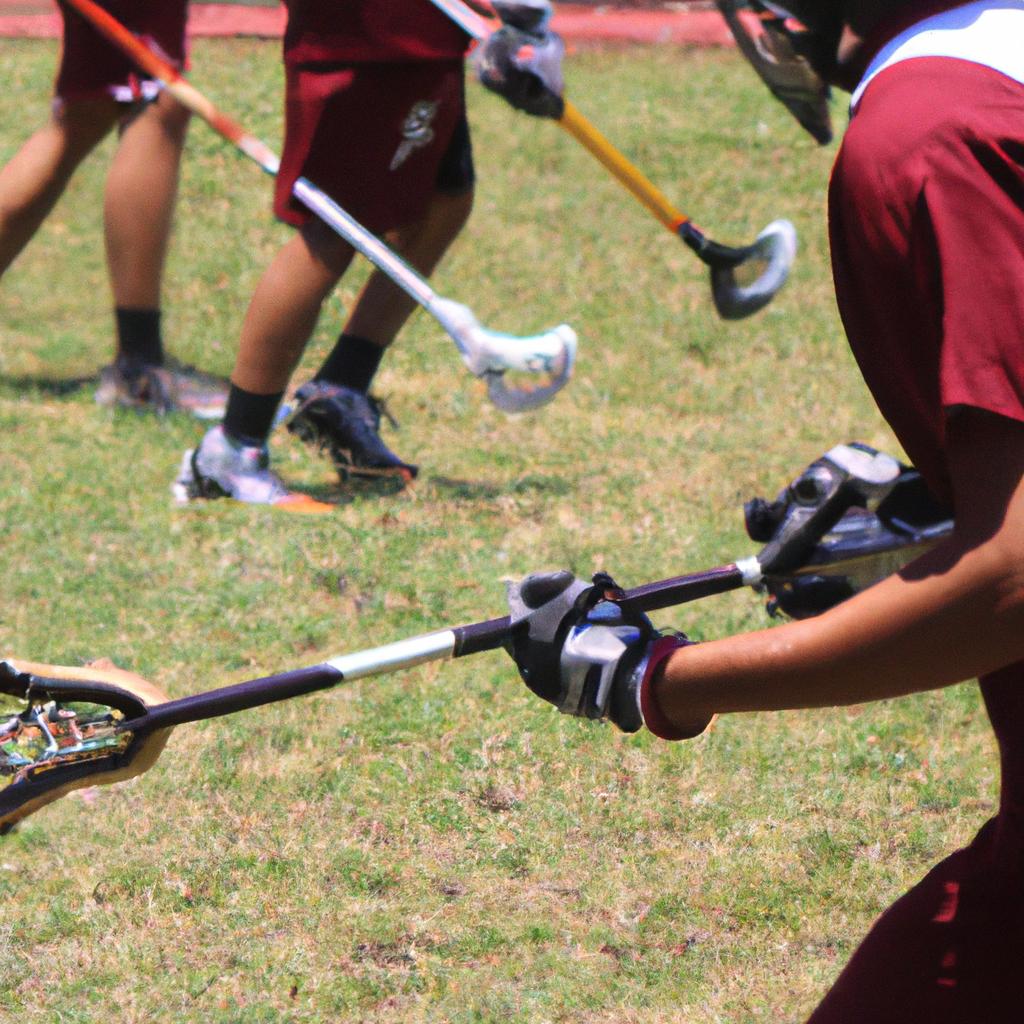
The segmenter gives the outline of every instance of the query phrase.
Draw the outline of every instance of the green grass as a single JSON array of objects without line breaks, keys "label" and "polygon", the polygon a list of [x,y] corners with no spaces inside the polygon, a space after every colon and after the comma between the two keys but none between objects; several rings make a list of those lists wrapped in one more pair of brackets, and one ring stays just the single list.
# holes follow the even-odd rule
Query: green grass
[{"label": "green grass", "polygon": [[[156,768],[134,782],[69,798],[31,819],[0,846],[0,995],[4,1019],[32,1022],[572,1022],[590,1024],[797,1021],[806,1016],[879,910],[973,831],[994,806],[996,757],[973,686],[863,708],[721,719],[704,738],[676,746],[564,719],[528,694],[501,653],[359,682],[336,693],[179,729]],[[488,326],[525,333],[566,319],[581,332],[579,371],[570,388],[543,412],[511,419],[490,406],[435,323],[418,313],[379,381],[403,427],[388,439],[424,469],[416,490],[398,497],[340,488],[325,464],[283,433],[272,446],[279,471],[339,504],[334,516],[313,521],[221,503],[176,510],[168,489],[182,451],[202,435],[198,424],[101,412],[78,381],[111,356],[111,326],[101,245],[100,198],[109,145],[85,166],[40,235],[3,281],[0,305],[0,527],[3,536],[1,652],[63,664],[106,655],[180,695],[503,611],[503,580],[540,567],[608,568],[626,585],[716,564],[751,551],[742,531],[742,500],[775,490],[834,442],[855,438],[893,448],[843,343],[828,279],[823,196],[832,152],[813,148],[731,54],[661,50],[578,54],[567,72],[574,100],[716,239],[743,242],[779,215],[796,222],[802,245],[790,286],[757,318],[727,325],[713,316],[706,272],[556,127],[516,116],[474,87],[469,93],[480,184],[474,220],[435,279],[440,292],[469,303]],[[226,374],[253,283],[287,233],[269,217],[270,184],[199,123],[192,130],[167,290],[167,332],[177,355]],[[275,43],[198,42],[193,56],[196,83],[258,134],[279,145],[280,76]],[[0,161],[47,112],[55,45],[7,41],[1,53]],[[658,617],[701,639],[764,625],[758,601],[748,593],[722,596]],[[363,273],[353,271],[329,306],[303,364],[307,374],[327,350]]]}]

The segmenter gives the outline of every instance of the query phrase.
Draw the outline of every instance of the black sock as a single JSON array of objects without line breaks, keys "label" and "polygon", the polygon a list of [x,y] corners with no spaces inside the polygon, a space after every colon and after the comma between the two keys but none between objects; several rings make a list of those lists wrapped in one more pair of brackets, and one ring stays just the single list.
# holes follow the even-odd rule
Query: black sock
[{"label": "black sock", "polygon": [[230,386],[226,410],[222,426],[227,435],[246,446],[257,447],[264,445],[273,427],[278,408],[284,392],[268,395],[262,395],[249,392],[232,383]]},{"label": "black sock", "polygon": [[314,379],[350,388],[362,393],[366,393],[383,357],[385,349],[369,340],[359,336],[342,333]]},{"label": "black sock", "polygon": [[164,357],[161,333],[161,312],[157,309],[140,309],[117,307],[115,312],[118,340],[118,357],[126,362],[143,363],[160,366],[164,361]]}]

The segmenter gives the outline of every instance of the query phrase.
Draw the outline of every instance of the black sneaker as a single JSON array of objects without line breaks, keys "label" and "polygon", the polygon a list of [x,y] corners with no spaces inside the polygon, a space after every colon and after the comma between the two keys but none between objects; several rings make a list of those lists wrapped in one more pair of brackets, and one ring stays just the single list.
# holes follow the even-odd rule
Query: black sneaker
[{"label": "black sneaker", "polygon": [[304,441],[327,451],[340,476],[399,477],[407,483],[417,476],[418,467],[403,461],[386,446],[378,434],[383,411],[380,401],[350,388],[321,381],[312,381],[299,388],[295,395],[296,408],[288,423],[288,430]]}]

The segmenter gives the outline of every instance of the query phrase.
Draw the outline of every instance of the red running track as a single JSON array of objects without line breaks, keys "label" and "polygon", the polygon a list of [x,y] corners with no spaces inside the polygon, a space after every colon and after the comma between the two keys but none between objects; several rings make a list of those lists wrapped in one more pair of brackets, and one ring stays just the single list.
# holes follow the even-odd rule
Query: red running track
[{"label": "red running track", "polygon": [[[570,44],[651,44],[705,46],[729,46],[734,42],[722,18],[713,10],[619,9],[562,3],[557,6],[554,26]],[[283,33],[285,14],[283,7],[241,7],[236,5],[192,2],[189,16],[189,35],[195,37],[221,37],[246,36],[278,39]],[[0,0],[0,37],[59,38],[60,18],[55,11],[46,12],[40,0]]]}]

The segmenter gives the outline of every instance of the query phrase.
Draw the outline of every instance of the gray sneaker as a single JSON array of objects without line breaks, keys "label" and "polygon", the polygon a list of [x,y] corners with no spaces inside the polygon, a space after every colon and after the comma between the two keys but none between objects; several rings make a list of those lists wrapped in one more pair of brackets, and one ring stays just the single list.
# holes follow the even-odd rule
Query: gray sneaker
[{"label": "gray sneaker", "polygon": [[183,503],[191,500],[227,497],[243,503],[275,506],[294,512],[312,514],[334,511],[334,506],[317,501],[308,495],[292,491],[269,469],[269,454],[266,446],[254,447],[242,445],[227,435],[219,424],[207,432],[197,448],[184,453],[178,477],[172,488],[177,500]]},{"label": "gray sneaker", "polygon": [[312,381],[299,388],[295,395],[296,408],[288,423],[288,430],[304,441],[326,451],[342,479],[348,476],[390,477],[409,482],[417,475],[418,467],[402,460],[387,447],[379,435],[383,407],[380,401],[350,388],[321,381]]},{"label": "gray sneaker", "polygon": [[120,359],[101,369],[99,384],[95,393],[95,400],[100,406],[112,407],[116,406],[163,414],[179,411],[203,420],[218,420],[223,417],[227,402],[228,384],[224,379],[208,374],[170,359],[160,366]]}]

